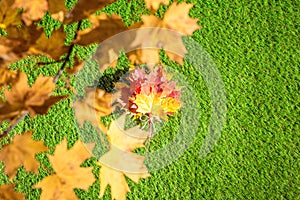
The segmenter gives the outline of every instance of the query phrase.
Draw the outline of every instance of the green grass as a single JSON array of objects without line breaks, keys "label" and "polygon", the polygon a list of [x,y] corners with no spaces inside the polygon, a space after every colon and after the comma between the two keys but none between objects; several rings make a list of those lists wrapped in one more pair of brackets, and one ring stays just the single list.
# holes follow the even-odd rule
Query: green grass
[{"label": "green grass", "polygon": [[[141,181],[137,186],[129,181],[132,192],[127,195],[127,199],[300,199],[300,157],[299,148],[300,144],[299,109],[300,96],[299,91],[300,76],[299,68],[300,58],[299,19],[300,2],[287,0],[288,1],[216,1],[210,0],[206,1],[188,1],[196,3],[190,15],[198,19],[202,29],[196,32],[192,37],[211,55],[221,74],[225,86],[227,97],[227,115],[225,127],[219,139],[212,152],[202,159],[199,155],[204,136],[207,131],[210,115],[210,106],[209,93],[203,80],[196,74],[185,72],[185,76],[194,86],[201,109],[202,114],[199,126],[198,134],[193,145],[188,149],[182,157],[166,168],[151,173],[151,177]],[[35,130],[34,138],[42,140],[53,151],[56,144],[67,136],[70,147],[78,138],[78,134],[74,120],[73,112],[69,105],[71,100],[66,100],[53,107],[47,116],[38,116],[33,120],[26,118],[13,132],[20,133],[31,129]],[[25,193],[28,199],[38,199],[40,190],[31,190],[31,186],[47,175],[46,171],[40,168],[40,174],[36,175],[27,172],[20,168],[16,179],[18,183],[17,190]],[[136,13],[146,12],[138,3],[131,3],[129,7],[123,0],[108,9],[122,14],[128,24],[138,20]],[[76,194],[82,199],[98,199],[99,187],[99,180],[87,192],[76,189]],[[154,140],[152,147],[154,149],[168,141],[171,133],[166,132],[158,139]],[[43,153],[37,157],[46,166],[50,165]],[[44,74],[53,74],[55,66],[44,69]],[[176,124],[176,120],[172,120],[165,130],[170,131]],[[8,181],[6,177],[0,174],[0,184]],[[91,159],[85,165],[95,165],[95,160]],[[110,199],[110,195],[107,190],[104,199]],[[67,94],[66,89],[56,93]],[[165,6],[159,10],[163,14]],[[63,82],[59,82],[59,86],[63,86]],[[0,170],[4,168],[2,164]]]}]

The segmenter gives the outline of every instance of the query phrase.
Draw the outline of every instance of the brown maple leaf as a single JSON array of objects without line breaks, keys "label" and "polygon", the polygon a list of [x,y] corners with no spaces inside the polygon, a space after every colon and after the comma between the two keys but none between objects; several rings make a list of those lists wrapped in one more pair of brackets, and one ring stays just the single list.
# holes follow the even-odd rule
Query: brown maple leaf
[{"label": "brown maple leaf", "polygon": [[65,138],[61,144],[57,145],[53,156],[49,155],[48,157],[53,168],[56,173],[45,178],[35,185],[34,188],[42,188],[42,193],[40,198],[44,200],[73,200],[78,199],[73,190],[74,188],[78,188],[86,190],[92,185],[95,180],[95,178],[92,172],[93,167],[83,168],[79,166],[87,159],[91,157],[90,154],[79,139],[70,150],[67,149],[67,142]]},{"label": "brown maple leaf", "polygon": [[12,84],[17,77],[17,72],[12,70],[6,69],[8,68],[2,67],[0,65],[0,87],[7,85],[8,85]]},{"label": "brown maple leaf", "polygon": [[144,147],[144,143],[147,138],[148,134],[137,126],[132,128],[125,131],[124,129],[125,121],[125,115],[123,115],[116,120],[112,122],[107,133],[108,139],[111,145],[110,150],[100,158],[99,163],[101,167],[100,174],[100,197],[104,196],[105,189],[109,184],[111,188],[111,193],[112,199],[125,200],[127,192],[131,192],[126,181],[125,176],[126,176],[138,184],[139,179],[148,177],[150,176],[144,163],[145,157],[131,152],[133,150],[137,148]]},{"label": "brown maple leaf", "polygon": [[95,43],[99,43],[114,35],[126,30],[129,28],[125,26],[120,16],[115,14],[111,16],[109,16],[104,13],[99,14],[101,15],[91,15],[89,18],[93,26],[86,30],[80,31],[79,30],[77,35],[78,37],[75,42],[76,44],[86,46]]},{"label": "brown maple leaf", "polygon": [[3,120],[13,121],[20,115],[21,115],[28,110],[32,118],[37,114],[46,114],[49,108],[54,104],[60,100],[66,98],[66,96],[50,96],[52,92],[56,86],[53,82],[53,77],[44,77],[40,75],[35,82],[31,88],[28,86],[27,79],[27,75],[24,73],[20,73],[16,81],[13,85],[11,90],[5,89],[5,94],[6,102],[0,105],[0,122],[5,121]]},{"label": "brown maple leaf", "polygon": [[14,0],[2,0],[0,3],[0,29],[4,29],[9,26],[16,26],[20,24],[21,24],[21,15],[18,10],[19,9],[12,9],[13,3],[14,5]]},{"label": "brown maple leaf", "polygon": [[25,196],[23,194],[19,193],[14,190],[14,184],[9,184],[5,185],[0,185],[0,199],[3,200],[25,200]]},{"label": "brown maple leaf", "polygon": [[21,28],[14,26],[8,26],[6,29],[8,36],[6,37],[0,37],[0,65],[5,67],[14,62],[28,56],[28,50],[31,46],[35,44],[36,40],[39,38],[42,33],[42,29],[37,28],[37,26],[32,24],[33,25],[27,26],[22,26],[22,28]]},{"label": "brown maple leaf", "polygon": [[85,0],[79,0],[71,10],[70,12],[66,14],[66,17],[64,23],[70,24],[81,20],[86,18],[96,11],[100,10],[106,6],[116,1],[117,0],[89,0],[88,2]]},{"label": "brown maple leaf", "polygon": [[32,22],[40,19],[43,17],[48,9],[48,4],[47,0],[30,0],[32,1],[24,0],[15,0],[15,2],[13,6],[11,7],[16,8],[23,8],[22,19],[27,26],[32,24]]},{"label": "brown maple leaf", "polygon": [[4,69],[12,63],[18,60],[20,58],[13,52],[12,51],[12,45],[13,45],[11,41],[6,38],[0,38],[0,68]]},{"label": "brown maple leaf", "polygon": [[1,149],[0,154],[0,160],[5,162],[5,170],[3,171],[11,177],[15,177],[18,167],[23,166],[26,170],[37,173],[39,164],[35,159],[35,154],[40,152],[47,151],[48,151],[48,148],[40,141],[36,141],[32,139],[32,130],[21,135],[16,135],[14,138],[12,143],[5,146]]},{"label": "brown maple leaf", "polygon": [[169,0],[145,0],[146,7],[151,10],[153,9],[155,11],[159,8],[160,4],[168,5],[169,4]]},{"label": "brown maple leaf", "polygon": [[43,54],[47,56],[56,60],[60,60],[58,59],[64,54],[68,52],[70,48],[70,46],[65,46],[64,44],[66,36],[66,34],[63,30],[63,28],[60,28],[60,29],[53,31],[52,35],[48,39],[45,34],[43,34],[37,39],[35,45],[31,46],[28,53],[31,54],[37,54],[35,55]]},{"label": "brown maple leaf", "polygon": [[56,19],[62,22],[63,22],[63,21],[65,17],[65,13],[68,13],[68,11],[65,5],[65,1],[59,0],[48,0],[48,4],[49,8],[48,11],[54,19]]}]

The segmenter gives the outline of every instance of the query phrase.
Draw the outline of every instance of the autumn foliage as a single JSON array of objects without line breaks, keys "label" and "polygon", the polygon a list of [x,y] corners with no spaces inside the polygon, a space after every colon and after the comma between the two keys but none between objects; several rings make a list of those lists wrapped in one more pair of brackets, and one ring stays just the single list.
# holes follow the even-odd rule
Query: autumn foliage
[{"label": "autumn foliage", "polygon": [[[145,156],[133,152],[138,148],[145,148],[145,143],[154,136],[152,131],[153,121],[165,121],[184,105],[180,99],[182,91],[180,87],[164,69],[159,56],[160,49],[142,49],[148,45],[162,41],[146,40],[152,34],[163,34],[160,28],[166,28],[178,32],[182,35],[191,36],[195,30],[199,29],[198,20],[190,17],[189,12],[193,4],[175,2],[170,5],[169,0],[145,0],[145,5],[151,15],[141,15],[141,21],[126,27],[121,17],[116,14],[109,15],[99,11],[116,0],[80,0],[71,6],[60,0],[0,0],[0,72],[0,124],[5,123],[9,124],[8,128],[0,133],[0,137],[9,139],[10,143],[3,146],[0,152],[0,161],[4,162],[5,167],[4,172],[10,178],[11,184],[0,185],[0,199],[25,199],[24,194],[16,192],[14,188],[18,183],[15,178],[19,167],[23,166],[26,171],[38,174],[38,167],[43,167],[36,159],[36,153],[46,152],[53,171],[50,175],[39,181],[31,189],[41,189],[40,199],[45,200],[55,199],[62,200],[68,199],[73,200],[78,198],[74,192],[75,188],[87,190],[96,180],[92,167],[82,167],[82,163],[93,156],[94,144],[85,144],[79,139],[70,149],[66,139],[56,146],[52,154],[49,148],[45,146],[43,142],[32,139],[33,130],[20,135],[10,136],[15,127],[28,114],[33,120],[36,115],[47,115],[52,106],[58,102],[71,97],[55,95],[58,81],[63,73],[67,73],[71,77],[85,67],[84,60],[77,54],[76,47],[88,47],[95,44],[99,44],[109,37],[127,30],[137,29],[135,37],[127,45],[140,48],[127,54],[128,59],[131,63],[126,70],[126,82],[111,81],[117,91],[113,93],[107,91],[102,88],[90,87],[85,90],[86,96],[72,103],[78,124],[82,127],[86,121],[91,124],[103,134],[108,142],[108,151],[98,159],[97,164],[100,168],[100,186],[99,197],[103,196],[107,186],[110,186],[112,199],[126,199],[126,195],[130,190],[125,177],[137,183],[142,179],[150,176],[145,163]],[[30,84],[29,78],[30,74],[24,70],[13,70],[10,65],[25,58],[31,58],[40,68],[50,63],[59,64],[60,68],[55,76],[46,76],[40,75]],[[104,46],[102,50],[102,57],[107,63],[98,67],[101,73],[110,68],[115,68],[116,62],[111,59],[112,55],[118,55],[113,46]],[[171,37],[165,36],[161,48],[165,48],[169,45],[177,44],[179,51],[183,54],[187,52],[183,43],[181,36]],[[137,121],[146,118],[147,126],[143,129],[138,125],[125,130],[126,115]],[[123,111],[121,115],[111,121],[110,125],[104,124],[101,118],[112,115],[117,107]],[[182,56],[169,52],[165,52],[170,60],[183,64],[184,60]],[[58,25],[52,30],[45,30],[44,21],[47,17]],[[161,5],[169,6],[163,17],[159,18],[155,14]],[[157,31],[145,34],[138,29],[147,27],[155,27]],[[49,63],[45,63],[41,60],[41,56],[47,57]],[[67,28],[71,26],[75,28],[70,32]],[[71,36],[72,41],[66,42]]]}]

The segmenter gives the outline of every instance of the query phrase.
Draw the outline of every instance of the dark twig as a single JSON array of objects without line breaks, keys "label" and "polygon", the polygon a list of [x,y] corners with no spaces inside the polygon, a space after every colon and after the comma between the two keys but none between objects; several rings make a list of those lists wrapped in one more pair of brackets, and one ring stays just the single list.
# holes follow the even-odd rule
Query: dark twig
[{"label": "dark twig", "polygon": [[4,130],[4,133],[0,135],[0,139],[1,139],[7,136],[11,130],[15,128],[17,125],[19,123],[28,115],[29,111],[27,111],[19,117],[16,122],[9,127],[5,132]]},{"label": "dark twig", "polygon": [[[75,45],[73,42],[70,47],[67,55],[60,69],[53,80],[54,83],[56,83],[62,74],[67,64],[70,60],[71,55],[73,51]],[[77,25],[76,33],[75,34],[74,39],[76,39],[77,35],[77,31],[79,31],[82,23],[82,21],[79,21]]]},{"label": "dark twig", "polygon": [[[67,64],[70,60],[71,55],[73,51],[75,45],[73,44],[72,44],[69,49],[68,53],[60,69],[56,75],[53,80],[54,83],[56,83],[61,76]],[[7,136],[17,125],[19,123],[29,114],[29,111],[27,111],[19,117],[16,122],[12,124],[9,128],[0,135],[0,139],[1,139]],[[74,38],[75,40],[77,36],[77,31],[79,31],[82,23],[82,21],[78,21],[76,32]]]}]

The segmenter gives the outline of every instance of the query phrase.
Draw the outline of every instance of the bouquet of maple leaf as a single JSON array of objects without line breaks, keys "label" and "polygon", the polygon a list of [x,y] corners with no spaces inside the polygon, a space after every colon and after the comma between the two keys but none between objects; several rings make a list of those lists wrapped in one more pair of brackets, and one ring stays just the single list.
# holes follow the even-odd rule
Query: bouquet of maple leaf
[{"label": "bouquet of maple leaf", "polygon": [[149,138],[153,138],[153,129],[155,121],[161,122],[162,120],[166,120],[168,115],[172,115],[179,110],[182,105],[180,100],[181,92],[180,88],[177,86],[175,81],[171,81],[171,76],[165,72],[162,65],[157,66],[159,67],[154,68],[148,73],[146,72],[147,70],[143,68],[137,68],[130,71],[128,77],[126,77],[128,84],[122,82],[117,83],[116,87],[120,92],[118,99],[123,108],[131,115],[133,119],[144,125],[143,127],[147,127],[149,131]]}]

